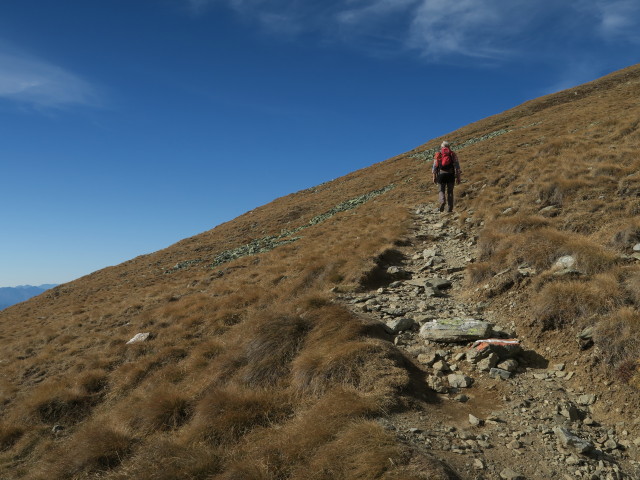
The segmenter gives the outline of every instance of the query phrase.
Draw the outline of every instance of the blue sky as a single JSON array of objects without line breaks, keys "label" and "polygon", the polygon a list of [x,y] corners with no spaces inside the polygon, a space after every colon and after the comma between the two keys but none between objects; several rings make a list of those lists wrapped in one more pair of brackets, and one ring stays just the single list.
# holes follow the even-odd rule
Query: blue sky
[{"label": "blue sky", "polygon": [[280,196],[327,181],[408,150],[428,140],[541,95],[568,88],[638,62],[640,47],[640,3],[635,0],[537,0],[325,0],[34,0],[4,0],[0,5],[0,158],[2,169],[0,232],[0,287],[24,284],[62,283],[168,245],[206,230]]}]

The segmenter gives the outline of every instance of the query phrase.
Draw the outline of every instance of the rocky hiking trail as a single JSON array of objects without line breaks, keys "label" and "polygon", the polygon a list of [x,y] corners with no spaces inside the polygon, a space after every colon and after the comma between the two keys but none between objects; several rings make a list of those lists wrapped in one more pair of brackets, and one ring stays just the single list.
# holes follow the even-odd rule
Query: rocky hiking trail
[{"label": "rocky hiking trail", "polygon": [[372,275],[367,292],[338,294],[338,299],[360,317],[384,323],[394,342],[406,356],[424,388],[423,399],[412,399],[410,408],[379,418],[379,422],[411,448],[444,460],[460,479],[640,479],[640,436],[638,423],[611,422],[609,417],[598,413],[613,407],[600,405],[602,386],[586,382],[578,375],[583,367],[578,363],[555,363],[549,351],[535,351],[536,342],[517,330],[515,322],[504,323],[504,317],[489,309],[487,302],[476,302],[462,295],[466,264],[473,262],[478,228],[472,220],[473,211],[466,211],[462,221],[459,213],[440,213],[434,204],[424,204],[415,209],[412,236],[395,250],[384,254]]}]

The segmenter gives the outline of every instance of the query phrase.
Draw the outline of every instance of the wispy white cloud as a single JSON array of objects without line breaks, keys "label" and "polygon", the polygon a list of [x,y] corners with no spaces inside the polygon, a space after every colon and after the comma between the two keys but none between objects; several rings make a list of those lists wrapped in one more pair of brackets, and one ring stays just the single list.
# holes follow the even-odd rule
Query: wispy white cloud
[{"label": "wispy white cloud", "polygon": [[313,0],[185,0],[200,11],[210,5],[224,5],[249,18],[253,18],[269,31],[289,35],[314,32],[328,38],[371,50],[379,49],[418,52],[425,60],[437,62],[475,59],[496,61],[529,54],[559,54],[561,50],[555,47],[570,37],[573,44],[592,41],[595,32],[605,38],[624,43],[640,41],[640,3],[636,0],[577,0],[573,2],[559,2],[555,0],[428,0],[326,0],[321,7]]},{"label": "wispy white cloud", "polygon": [[636,0],[627,0],[605,1],[601,1],[594,2],[593,9],[599,21],[598,32],[606,39],[626,39],[635,43],[640,42],[640,3]]},{"label": "wispy white cloud", "polygon": [[0,98],[11,100],[36,107],[57,108],[73,105],[90,105],[95,106],[100,103],[95,89],[87,82],[78,76],[46,61],[18,52],[0,48]]}]

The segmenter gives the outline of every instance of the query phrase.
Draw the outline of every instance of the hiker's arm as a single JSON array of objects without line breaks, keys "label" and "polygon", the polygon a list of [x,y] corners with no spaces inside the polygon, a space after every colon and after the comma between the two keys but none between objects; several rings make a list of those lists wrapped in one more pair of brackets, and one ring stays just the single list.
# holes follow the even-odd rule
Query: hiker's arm
[{"label": "hiker's arm", "polygon": [[435,185],[437,182],[437,166],[436,168],[437,162],[437,158],[434,158],[434,161],[432,167],[432,180]]}]

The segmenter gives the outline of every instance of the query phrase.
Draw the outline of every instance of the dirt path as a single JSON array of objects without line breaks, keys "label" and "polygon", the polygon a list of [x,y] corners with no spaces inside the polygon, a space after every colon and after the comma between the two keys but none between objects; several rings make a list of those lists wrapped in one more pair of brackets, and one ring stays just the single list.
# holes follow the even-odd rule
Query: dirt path
[{"label": "dirt path", "polygon": [[[551,363],[533,347],[534,342],[520,336],[514,323],[501,324],[487,304],[465,300],[463,293],[464,270],[467,264],[474,261],[476,231],[472,221],[473,212],[465,212],[464,222],[457,213],[441,215],[433,204],[424,204],[415,209],[413,235],[405,245],[383,259],[379,283],[366,293],[342,295],[340,299],[359,315],[379,320],[395,330],[394,341],[418,369],[428,385],[439,392],[413,404],[411,409],[379,419],[383,425],[394,432],[401,441],[434,454],[448,463],[462,479],[640,479],[640,433],[637,423],[621,422],[608,424],[599,393],[596,385],[576,385],[576,364]],[[472,343],[437,343],[426,340],[418,333],[422,325],[452,318],[472,318],[494,324],[494,335],[519,339],[523,351],[508,362],[496,366],[504,368],[499,372],[489,370],[506,359],[479,361],[468,354]],[[455,381],[466,378],[473,383],[468,387],[451,387],[450,374]],[[503,374],[506,368],[514,370],[509,374]]]}]

